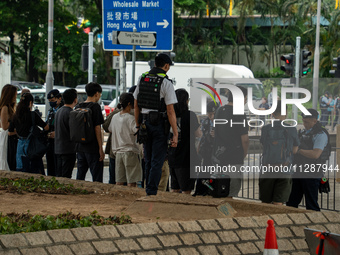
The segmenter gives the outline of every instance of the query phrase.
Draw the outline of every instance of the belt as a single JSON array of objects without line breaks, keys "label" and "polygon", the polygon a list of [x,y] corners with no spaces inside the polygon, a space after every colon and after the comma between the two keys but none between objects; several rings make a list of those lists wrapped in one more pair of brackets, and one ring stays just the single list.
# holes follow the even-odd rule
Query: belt
[{"label": "belt", "polygon": [[[157,112],[159,115],[159,117],[166,118],[167,117],[167,113],[165,112],[149,111],[152,112]],[[142,117],[143,115],[143,120],[148,120],[150,116],[149,113],[144,114],[143,112]]]}]

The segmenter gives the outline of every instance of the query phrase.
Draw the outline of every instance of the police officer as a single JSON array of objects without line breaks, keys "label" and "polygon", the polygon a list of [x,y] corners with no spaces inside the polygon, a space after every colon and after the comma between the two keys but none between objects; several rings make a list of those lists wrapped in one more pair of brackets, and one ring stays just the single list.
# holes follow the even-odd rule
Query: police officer
[{"label": "police officer", "polygon": [[325,127],[327,126],[329,116],[328,107],[330,104],[331,100],[329,100],[330,93],[327,91],[325,91],[324,95],[321,97],[320,101],[321,117],[320,121],[322,126]]},{"label": "police officer", "polygon": [[[214,130],[213,123],[215,112],[219,106],[219,104],[214,102],[215,101],[212,101],[207,104],[207,118],[203,119],[201,127],[202,135],[199,145],[199,153],[202,158],[202,165],[207,166],[211,166],[212,164],[211,158],[212,156],[213,145],[215,134]],[[199,195],[207,195],[208,190],[206,186],[203,184],[206,180],[198,178],[196,181],[195,190],[194,196]]]},{"label": "police officer", "polygon": [[46,122],[49,126],[49,130],[47,136],[48,136],[49,144],[48,149],[46,153],[47,169],[47,175],[50,176],[59,176],[59,174],[55,172],[56,166],[56,159],[57,161],[54,151],[54,140],[55,134],[54,129],[55,115],[58,110],[59,109],[63,106],[62,97],[58,89],[53,89],[47,94],[47,98],[51,107],[48,112]]},{"label": "police officer", "polygon": [[135,118],[140,135],[142,131],[146,126],[147,134],[147,139],[144,143],[145,175],[146,185],[146,195],[156,195],[162,172],[162,166],[166,156],[168,144],[168,129],[166,126],[167,120],[173,131],[173,136],[169,143],[173,147],[177,147],[178,139],[178,134],[176,122],[176,116],[173,105],[178,102],[176,96],[172,82],[166,74],[169,70],[171,65],[173,65],[172,61],[168,55],[161,53],[155,57],[155,66],[150,71],[145,73],[140,77],[134,94],[135,102]]},{"label": "police officer", "polygon": [[328,193],[329,189],[329,185],[327,181],[328,189],[324,189],[326,184],[322,182],[323,171],[320,168],[318,172],[318,164],[325,164],[330,155],[331,149],[329,142],[329,135],[327,131],[318,120],[318,112],[314,109],[307,109],[312,115],[306,115],[302,114],[304,129],[299,131],[300,146],[294,158],[294,164],[296,164],[296,170],[293,176],[293,184],[291,194],[287,205],[297,208],[301,201],[304,194],[306,203],[306,209],[321,211],[318,202],[318,191]]}]

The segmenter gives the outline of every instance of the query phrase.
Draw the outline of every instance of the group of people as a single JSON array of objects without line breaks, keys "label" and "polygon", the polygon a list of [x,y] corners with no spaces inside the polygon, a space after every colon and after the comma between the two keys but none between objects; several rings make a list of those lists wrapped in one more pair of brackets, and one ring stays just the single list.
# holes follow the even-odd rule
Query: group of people
[{"label": "group of people", "polygon": [[340,113],[340,95],[336,96],[334,96],[327,91],[325,91],[324,95],[321,96],[319,101],[320,101],[321,116],[320,121],[321,123],[325,128],[328,124],[331,128],[329,129],[334,131],[335,126],[339,123],[338,122]]},{"label": "group of people", "polygon": [[[201,179],[191,178],[190,171],[192,165],[233,165],[240,169],[248,153],[249,143],[247,115],[233,115],[233,94],[228,90],[228,104],[221,106],[213,102],[208,103],[207,108],[208,116],[200,123],[196,115],[189,110],[189,93],[184,89],[175,90],[171,80],[166,75],[173,63],[168,55],[160,53],[155,57],[155,67],[140,76],[137,85],[132,87],[128,93],[121,94],[117,108],[104,120],[99,102],[103,88],[98,83],[90,82],[85,87],[87,98],[85,102],[78,103],[76,89],[67,89],[62,95],[54,88],[47,95],[51,107],[45,122],[33,110],[33,96],[28,92],[21,94],[20,101],[16,106],[17,88],[11,84],[3,87],[0,101],[1,147],[6,149],[0,152],[1,162],[0,169],[45,174],[42,158],[28,159],[27,154],[28,140],[32,126],[37,126],[46,132],[49,143],[46,154],[47,174],[70,178],[77,160],[77,180],[84,180],[89,168],[94,182],[103,182],[103,162],[106,152],[110,158],[110,183],[132,186],[144,186],[147,196],[157,195],[160,183],[165,183],[165,191],[169,175],[171,176],[170,191],[190,194],[194,190],[194,195],[205,195],[207,187]],[[260,141],[263,146],[262,167],[273,165],[289,166],[293,164],[302,170],[299,175],[291,172],[274,175],[261,174],[259,182],[260,198],[265,203],[284,204],[297,207],[304,195],[306,199],[307,209],[320,210],[317,201],[321,175],[304,175],[304,168],[316,164],[324,163],[330,153],[328,133],[317,120],[319,115],[315,109],[309,109],[310,115],[303,115],[304,130],[298,133],[295,127],[282,126],[280,121],[263,127]],[[93,139],[86,143],[72,141],[70,132],[78,127],[70,126],[70,115],[77,108],[90,112]],[[228,197],[238,196],[242,181],[241,171],[228,175]],[[231,120],[235,123],[244,123],[244,125],[213,125],[214,119]],[[287,117],[282,115],[280,101],[272,117],[282,121]],[[105,131],[110,133],[104,153],[103,147],[102,124]],[[247,101],[247,89],[239,87],[244,96],[244,105]],[[264,97],[260,108],[266,109],[270,108]]]},{"label": "group of people", "polygon": [[[3,149],[1,152],[1,169],[43,174],[45,173],[42,157],[30,157],[28,154],[28,148],[34,127],[39,127],[46,138],[46,142],[47,146],[46,151],[47,175],[61,177],[66,177],[71,178],[77,157],[77,179],[84,179],[89,167],[94,181],[102,181],[104,152],[102,148],[101,125],[104,121],[101,111],[101,107],[97,103],[101,95],[101,88],[99,84],[95,83],[89,83],[87,87],[87,99],[83,104],[78,104],[77,93],[76,89],[66,89],[62,96],[57,89],[51,90],[47,96],[51,108],[48,112],[46,121],[42,120],[40,115],[35,111],[33,111],[34,98],[30,92],[22,91],[19,102],[16,106],[17,92],[17,87],[8,84],[3,87],[0,100],[1,122],[0,142]],[[70,139],[70,132],[69,119],[70,113],[76,107],[85,107],[91,103],[89,107],[92,112],[93,130],[96,136],[96,140],[88,144],[80,144],[75,142]]]},{"label": "group of people", "polygon": [[[281,124],[287,117],[281,113],[281,100],[278,104],[272,115],[273,119],[278,120],[264,126],[261,131],[262,156],[260,164],[259,189],[260,200],[265,203],[270,203],[279,205],[286,204],[287,206],[298,207],[304,195],[307,209],[319,211],[318,196],[319,192],[329,193],[329,184],[323,175],[324,171],[319,168],[326,163],[331,153],[331,149],[328,131],[324,128],[318,120],[318,112],[314,109],[308,109],[309,115],[302,114],[304,129],[297,131],[296,127]],[[203,165],[232,165],[239,169],[247,155],[249,144],[247,120],[245,115],[233,115],[233,98],[232,93],[228,92],[228,104],[216,109],[213,101],[207,105],[208,116],[202,123],[203,136],[200,144],[199,151],[203,159]],[[230,178],[229,197],[237,196],[241,186],[242,174],[233,172],[228,174]],[[236,123],[244,123],[244,125],[218,125],[213,129],[213,118]],[[240,87],[244,95],[246,103],[247,90]],[[205,193],[200,184],[198,193]],[[265,104],[259,108],[267,108]],[[266,103],[264,97],[262,104]]]}]

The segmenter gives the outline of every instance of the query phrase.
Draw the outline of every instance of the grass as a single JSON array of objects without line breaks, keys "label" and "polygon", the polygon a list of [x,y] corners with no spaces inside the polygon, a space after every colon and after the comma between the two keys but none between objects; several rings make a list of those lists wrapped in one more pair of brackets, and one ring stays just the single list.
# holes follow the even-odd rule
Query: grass
[{"label": "grass", "polygon": [[5,190],[12,193],[17,193],[21,194],[24,192],[49,193],[47,194],[87,194],[94,193],[84,189],[76,188],[71,184],[62,184],[55,179],[54,176],[51,180],[47,180],[42,176],[36,179],[33,176],[27,179],[15,178],[0,178],[0,190]]},{"label": "grass", "polygon": [[9,234],[33,232],[50,230],[55,229],[66,229],[84,227],[89,227],[93,225],[97,226],[108,225],[119,225],[132,223],[130,216],[123,214],[120,216],[113,216],[105,217],[98,215],[96,211],[94,211],[88,216],[83,216],[79,214],[74,214],[71,212],[67,212],[56,216],[46,215],[48,216],[40,215],[33,215],[28,212],[20,214],[16,213],[12,213],[5,215],[0,214],[0,234]]}]

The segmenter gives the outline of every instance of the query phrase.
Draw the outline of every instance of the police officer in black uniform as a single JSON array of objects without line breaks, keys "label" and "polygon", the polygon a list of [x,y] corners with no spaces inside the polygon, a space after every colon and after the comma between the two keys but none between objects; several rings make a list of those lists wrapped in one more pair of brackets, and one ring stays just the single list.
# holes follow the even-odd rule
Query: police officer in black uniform
[{"label": "police officer in black uniform", "polygon": [[[213,123],[215,112],[220,105],[217,103],[213,101],[212,101],[207,104],[207,116],[202,122],[201,128],[202,132],[202,136],[200,140],[199,147],[199,154],[202,158],[202,165],[205,166],[209,166],[213,165],[211,160],[213,148],[214,139],[215,135],[213,124]],[[194,196],[199,195],[207,195],[208,189],[204,184],[207,181],[203,179],[199,179],[199,175],[197,181],[196,179],[195,191]]]},{"label": "police officer in black uniform", "polygon": [[318,120],[318,112],[314,109],[307,109],[312,115],[306,115],[302,114],[304,129],[299,131],[300,146],[294,158],[294,164],[296,164],[296,170],[293,176],[293,184],[291,194],[286,206],[298,207],[304,195],[305,196],[306,208],[311,210],[320,211],[320,208],[318,202],[318,192],[322,192],[329,193],[329,185],[328,181],[324,181],[322,168],[318,169],[318,164],[325,164],[329,157],[331,152],[331,147],[329,141],[329,135],[327,131]]},{"label": "police officer in black uniform", "polygon": [[47,98],[51,107],[48,112],[47,119],[46,117],[46,122],[49,126],[49,130],[47,136],[48,136],[49,144],[48,149],[46,153],[47,169],[47,175],[50,176],[59,176],[59,175],[56,171],[56,159],[57,161],[54,151],[54,136],[55,134],[54,129],[55,115],[58,110],[59,109],[63,106],[62,97],[58,89],[53,89],[48,93]]},{"label": "police officer in black uniform", "polygon": [[[134,95],[135,101],[135,117],[137,128],[139,128],[139,136],[138,140],[143,140],[144,146],[146,192],[147,195],[156,195],[162,172],[162,168],[167,152],[169,132],[169,123],[173,131],[173,136],[169,143],[173,147],[177,147],[178,139],[178,134],[176,122],[176,116],[173,105],[178,102],[176,96],[172,82],[166,74],[173,63],[169,56],[163,53],[159,53],[155,59],[155,67],[148,72],[144,73],[139,79]],[[145,132],[146,126],[147,140],[145,140],[141,137]]]}]

